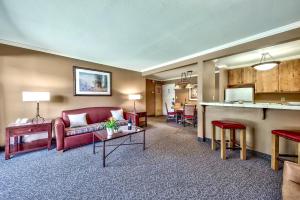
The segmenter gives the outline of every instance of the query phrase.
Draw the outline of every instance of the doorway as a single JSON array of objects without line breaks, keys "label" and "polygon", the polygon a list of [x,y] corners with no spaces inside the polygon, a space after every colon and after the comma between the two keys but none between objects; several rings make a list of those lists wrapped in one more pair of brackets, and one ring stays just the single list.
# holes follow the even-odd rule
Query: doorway
[{"label": "doorway", "polygon": [[163,106],[163,115],[167,115],[167,112],[165,104],[167,104],[168,109],[172,110],[173,108],[173,104],[175,101],[175,83],[171,84],[168,84],[162,85],[162,90],[163,98],[162,96],[163,103],[162,108]]}]

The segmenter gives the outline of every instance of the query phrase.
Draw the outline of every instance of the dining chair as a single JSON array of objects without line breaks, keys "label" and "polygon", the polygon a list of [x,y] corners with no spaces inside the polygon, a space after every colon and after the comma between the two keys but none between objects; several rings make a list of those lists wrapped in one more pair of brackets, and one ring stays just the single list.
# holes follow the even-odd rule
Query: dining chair
[{"label": "dining chair", "polygon": [[187,123],[193,125],[195,127],[196,127],[197,119],[196,105],[185,104],[183,110],[182,119],[182,123],[185,128],[186,124]]},{"label": "dining chair", "polygon": [[167,103],[165,102],[166,111],[167,111],[166,121],[168,122],[170,120],[176,120],[176,112],[172,111],[174,112],[170,111],[169,111]]}]

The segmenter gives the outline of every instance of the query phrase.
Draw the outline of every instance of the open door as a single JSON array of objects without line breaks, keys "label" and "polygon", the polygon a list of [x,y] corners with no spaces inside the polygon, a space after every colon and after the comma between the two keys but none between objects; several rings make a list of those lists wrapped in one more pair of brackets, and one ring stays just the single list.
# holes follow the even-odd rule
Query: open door
[{"label": "open door", "polygon": [[163,115],[167,115],[166,106],[165,108],[165,103],[167,103],[168,108],[170,111],[174,109],[173,108],[172,102],[176,101],[175,100],[175,84],[165,84],[167,85],[162,85],[162,95],[163,99],[162,97],[163,102],[162,103],[163,111]]}]

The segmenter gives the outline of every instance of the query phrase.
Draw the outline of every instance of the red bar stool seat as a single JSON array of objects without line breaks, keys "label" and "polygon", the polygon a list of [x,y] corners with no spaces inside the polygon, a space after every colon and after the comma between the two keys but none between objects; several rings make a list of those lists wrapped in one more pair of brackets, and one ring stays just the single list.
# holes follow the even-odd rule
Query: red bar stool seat
[{"label": "red bar stool seat", "polygon": [[241,160],[246,160],[246,126],[243,124],[237,122],[231,121],[219,120],[215,120],[211,122],[212,124],[212,133],[211,146],[212,150],[215,150],[217,141],[216,138],[216,127],[219,127],[221,130],[221,142],[220,140],[221,146],[221,159],[225,160],[226,158],[226,149],[228,149],[226,146],[226,136],[225,134],[228,129],[230,130],[230,145],[229,149],[235,149],[237,145],[236,146],[235,137],[235,132],[236,130],[240,130],[240,134],[241,134],[240,138],[240,142],[239,149],[241,149],[240,156]]},{"label": "red bar stool seat", "polygon": [[[277,171],[279,167],[279,156],[286,157],[298,157],[298,164],[300,164],[300,131],[286,130],[272,130],[272,151],[271,162],[271,166],[273,170]],[[282,137],[286,139],[291,140],[298,143],[298,156],[294,155],[283,154],[279,154],[279,137]]]},{"label": "red bar stool seat", "polygon": [[212,121],[212,125],[216,126],[222,129],[246,129],[246,128],[243,124],[236,122],[230,121],[226,121],[214,120],[216,121]]}]

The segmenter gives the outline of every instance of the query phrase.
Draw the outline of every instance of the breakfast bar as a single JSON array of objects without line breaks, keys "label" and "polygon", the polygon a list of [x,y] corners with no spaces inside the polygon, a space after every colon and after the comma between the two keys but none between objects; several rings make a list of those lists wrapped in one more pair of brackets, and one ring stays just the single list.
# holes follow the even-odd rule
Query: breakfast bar
[{"label": "breakfast bar", "polygon": [[[216,120],[231,120],[241,122],[247,125],[247,147],[250,149],[267,154],[271,155],[272,130],[277,129],[290,129],[292,130],[299,129],[300,115],[300,105],[296,105],[296,103],[283,104],[275,103],[236,103],[214,102],[200,102],[203,126],[202,127],[203,139],[207,138],[211,138],[211,121]],[[280,141],[280,145],[286,152],[296,154],[296,145],[289,141]]]}]

